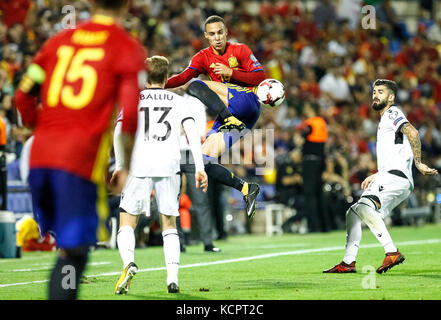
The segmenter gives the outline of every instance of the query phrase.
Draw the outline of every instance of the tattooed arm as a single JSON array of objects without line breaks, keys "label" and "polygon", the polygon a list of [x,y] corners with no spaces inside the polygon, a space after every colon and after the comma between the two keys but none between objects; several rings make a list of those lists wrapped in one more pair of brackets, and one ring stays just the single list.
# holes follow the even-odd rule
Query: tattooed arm
[{"label": "tattooed arm", "polygon": [[429,167],[421,162],[421,144],[418,131],[414,126],[407,122],[401,127],[401,132],[406,135],[410,143],[413,152],[414,158],[414,162],[417,169],[424,175],[433,175],[438,173],[436,169],[429,168]]}]

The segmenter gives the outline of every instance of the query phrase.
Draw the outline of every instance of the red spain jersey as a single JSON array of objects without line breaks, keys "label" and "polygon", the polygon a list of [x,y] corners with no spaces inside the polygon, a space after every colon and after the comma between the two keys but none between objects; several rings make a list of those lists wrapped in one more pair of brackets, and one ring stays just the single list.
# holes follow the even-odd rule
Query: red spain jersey
[{"label": "red spain jersey", "polygon": [[200,73],[208,75],[212,81],[225,82],[241,85],[241,83],[239,83],[233,79],[226,79],[214,73],[213,68],[216,63],[221,63],[235,70],[248,72],[263,71],[263,67],[255,57],[250,49],[244,44],[227,42],[225,52],[223,55],[217,55],[211,46],[198,52],[192,59],[190,63],[189,68],[196,70]]},{"label": "red spain jersey", "polygon": [[140,75],[145,73],[144,61],[146,56],[146,51],[141,44],[115,23],[114,18],[95,14],[92,19],[76,28],[63,31],[49,39],[32,61],[44,70],[45,77],[41,87],[41,109],[37,110],[35,124],[29,116],[27,122],[35,125],[34,134],[35,138],[32,148],[30,162],[30,168],[50,168],[68,171],[95,182],[103,181],[107,167],[108,157],[112,139],[111,135],[118,104],[123,107],[124,119],[128,119],[125,124],[123,131],[134,134],[137,126],[137,109]]}]

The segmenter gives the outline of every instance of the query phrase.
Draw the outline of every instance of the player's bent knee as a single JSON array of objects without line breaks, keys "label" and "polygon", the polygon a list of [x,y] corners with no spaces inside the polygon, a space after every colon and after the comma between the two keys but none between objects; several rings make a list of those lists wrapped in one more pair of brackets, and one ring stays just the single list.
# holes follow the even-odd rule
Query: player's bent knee
[{"label": "player's bent knee", "polygon": [[162,231],[165,231],[169,229],[176,229],[177,227],[176,220],[176,216],[172,216],[163,214],[160,214],[161,226]]},{"label": "player's bent knee", "polygon": [[128,212],[121,211],[120,214],[120,224],[119,222],[120,227],[125,226],[129,226],[135,229],[136,227],[139,216],[127,213]]},{"label": "player's bent knee", "polygon": [[195,79],[190,82],[186,90],[188,94],[196,97],[200,97],[201,95],[206,94],[208,87],[207,83],[206,85],[202,80]]},{"label": "player's bent knee", "polygon": [[351,206],[349,208],[346,212],[346,216],[347,216],[352,213],[355,214],[357,214],[356,207],[357,207],[357,203],[356,203]]},{"label": "player's bent knee", "polygon": [[363,203],[367,204],[371,207],[373,203],[374,209],[376,209],[377,210],[381,208],[381,202],[379,198],[377,196],[373,195],[365,195],[367,196],[362,196],[358,202],[363,201]]},{"label": "player's bent knee", "polygon": [[375,223],[375,221],[379,213],[376,205],[375,201],[371,199],[366,197],[361,197],[355,205],[354,210],[356,213],[361,219],[364,222],[371,228]]},{"label": "player's bent knee", "polygon": [[219,132],[211,134],[207,139],[206,139],[202,145],[202,151],[204,155],[217,159],[225,150],[225,144],[224,137],[223,133]]}]

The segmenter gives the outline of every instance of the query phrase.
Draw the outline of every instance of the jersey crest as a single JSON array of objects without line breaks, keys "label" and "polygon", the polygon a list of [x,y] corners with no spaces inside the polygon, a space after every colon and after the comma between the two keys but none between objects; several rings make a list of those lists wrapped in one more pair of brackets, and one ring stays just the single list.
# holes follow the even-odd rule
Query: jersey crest
[{"label": "jersey crest", "polygon": [[228,60],[230,68],[234,68],[238,66],[239,64],[237,58],[235,56],[231,56]]}]

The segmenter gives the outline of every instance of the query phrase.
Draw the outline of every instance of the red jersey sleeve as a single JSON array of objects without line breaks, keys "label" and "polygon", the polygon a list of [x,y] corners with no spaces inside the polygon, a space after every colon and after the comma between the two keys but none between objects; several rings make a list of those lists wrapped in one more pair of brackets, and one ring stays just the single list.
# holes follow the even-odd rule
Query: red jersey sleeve
[{"label": "red jersey sleeve", "polygon": [[188,67],[189,68],[195,70],[200,73],[203,74],[207,74],[207,61],[206,57],[203,52],[204,51],[199,51],[192,59]]},{"label": "red jersey sleeve", "polygon": [[14,102],[17,108],[20,113],[23,125],[30,127],[34,127],[36,123],[37,117],[37,113],[38,103],[37,98],[28,94],[24,92],[20,89],[17,89],[14,96]]},{"label": "red jersey sleeve", "polygon": [[174,88],[183,85],[193,78],[198,77],[199,74],[207,74],[206,67],[206,58],[202,51],[200,51],[195,55],[194,55],[189,65],[186,70],[185,70],[179,74],[172,77],[166,82],[165,88]]},{"label": "red jersey sleeve", "polygon": [[115,70],[119,77],[119,82],[117,95],[119,104],[122,109],[122,132],[129,133],[134,135],[137,128],[137,110],[139,94],[140,89],[144,86],[145,71],[144,62],[147,55],[146,51],[139,43],[134,40],[130,39],[129,45],[125,44],[121,49],[121,54],[115,64]]},{"label": "red jersey sleeve", "polygon": [[[29,92],[31,86],[27,83],[31,81],[33,87],[33,80],[25,74],[26,79],[22,79],[20,83],[19,87],[16,91],[14,97],[14,101],[17,108],[20,113],[22,120],[22,122],[25,126],[34,127],[36,123],[37,117],[38,102],[37,97]],[[49,40],[44,43],[42,47],[37,53],[33,59],[31,63],[36,64],[46,71],[45,65],[47,58],[47,53],[50,52],[51,42],[53,40]]]},{"label": "red jersey sleeve", "polygon": [[237,82],[242,85],[249,86],[256,86],[265,79],[265,75],[263,71],[263,67],[247,46],[243,44],[240,48],[238,56],[241,67],[242,70],[233,70],[232,77]]},{"label": "red jersey sleeve", "polygon": [[263,67],[257,59],[253,54],[249,47],[244,44],[242,44],[240,48],[239,55],[239,61],[244,70],[249,72],[262,71],[263,71]]},{"label": "red jersey sleeve", "polygon": [[169,78],[165,86],[166,90],[168,88],[174,88],[183,85],[193,78],[197,77],[200,74],[197,70],[189,68],[188,68],[182,72],[181,73]]}]

